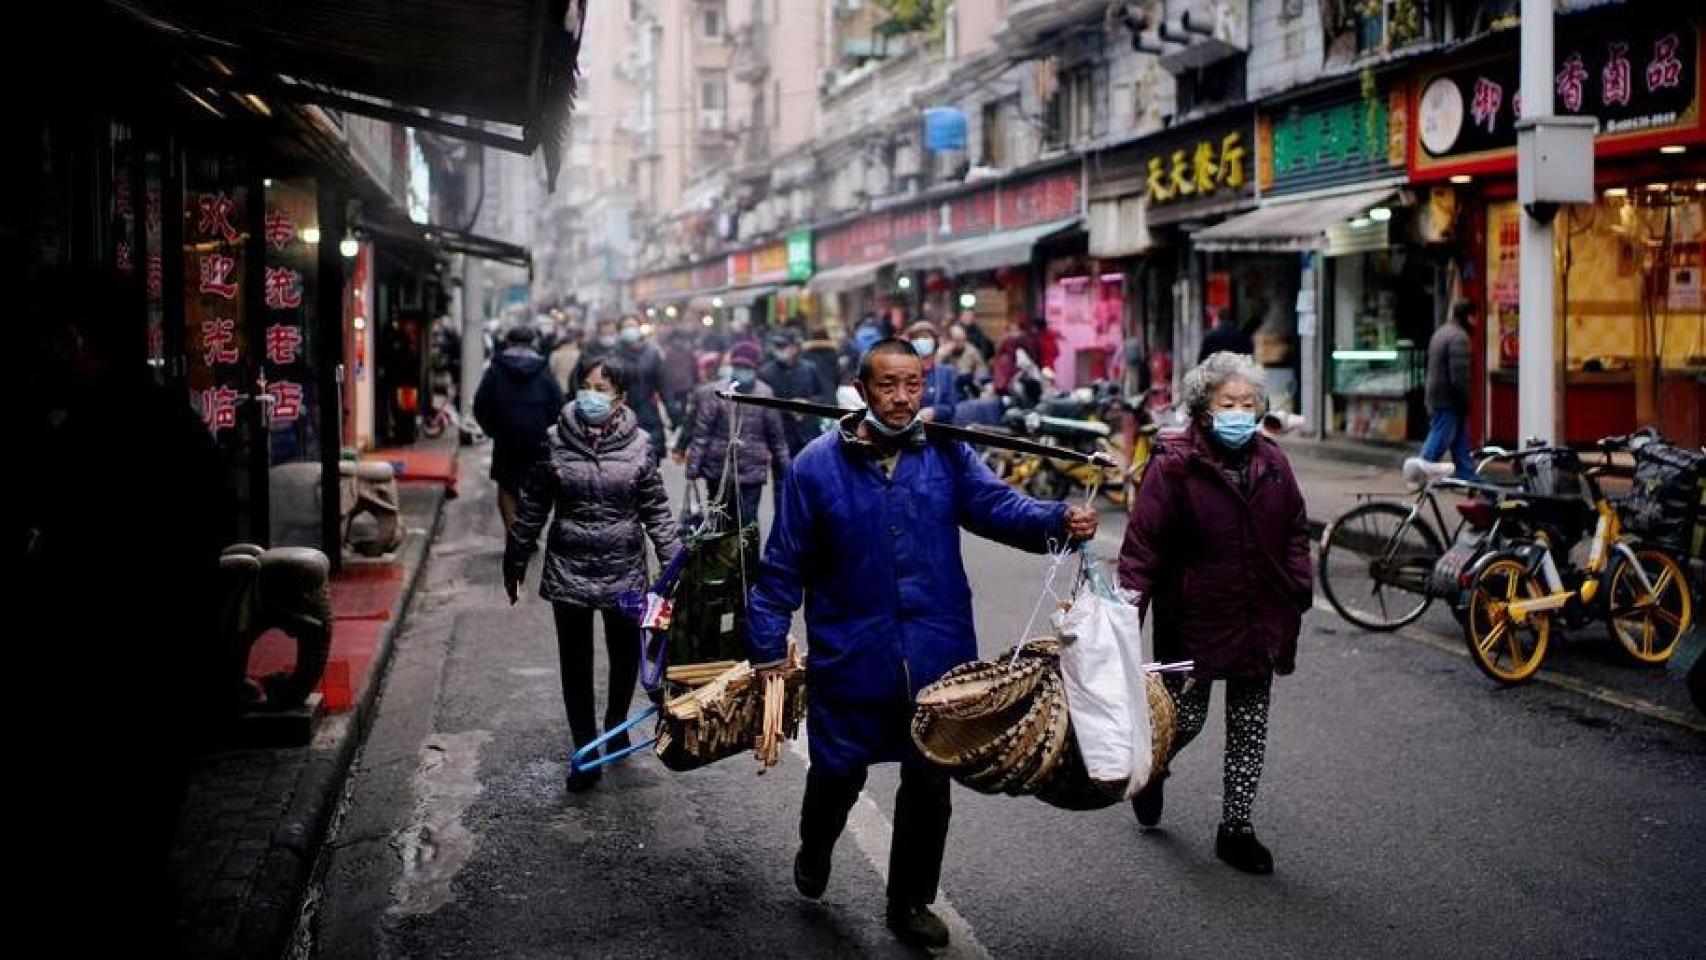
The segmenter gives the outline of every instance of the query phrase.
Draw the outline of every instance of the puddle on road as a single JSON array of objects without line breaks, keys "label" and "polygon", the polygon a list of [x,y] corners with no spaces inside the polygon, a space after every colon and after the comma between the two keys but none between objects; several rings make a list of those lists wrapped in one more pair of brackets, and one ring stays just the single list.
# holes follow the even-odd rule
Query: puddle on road
[{"label": "puddle on road", "polygon": [[423,745],[419,766],[411,784],[415,803],[410,823],[393,835],[392,845],[402,859],[402,872],[393,890],[393,912],[408,915],[430,914],[451,900],[454,876],[470,861],[474,846],[474,836],[460,820],[468,808],[485,791],[478,779],[479,757],[492,736],[489,731],[435,734]]}]

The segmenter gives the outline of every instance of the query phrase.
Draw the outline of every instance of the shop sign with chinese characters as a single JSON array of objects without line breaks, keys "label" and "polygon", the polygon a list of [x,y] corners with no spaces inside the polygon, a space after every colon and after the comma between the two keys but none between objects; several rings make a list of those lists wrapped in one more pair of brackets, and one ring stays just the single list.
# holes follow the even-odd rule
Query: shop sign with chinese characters
[{"label": "shop sign with chinese characters", "polygon": [[812,233],[808,230],[798,230],[789,234],[786,239],[788,280],[792,282],[802,282],[808,280],[814,273]]},{"label": "shop sign with chinese characters", "polygon": [[198,158],[184,189],[184,243],[186,379],[194,405],[214,437],[234,443],[239,427],[239,403],[249,397],[244,387],[248,363],[244,297],[240,295],[244,274],[245,247],[243,231],[247,191],[233,174],[233,165],[210,158]]},{"label": "shop sign with chinese characters", "polygon": [[1290,193],[1379,179],[1403,173],[1406,155],[1407,100],[1402,90],[1361,89],[1359,85],[1349,85],[1316,100],[1262,116],[1258,123],[1258,175],[1263,195]]},{"label": "shop sign with chinese characters", "polygon": [[308,333],[313,306],[311,288],[317,268],[317,246],[306,242],[307,230],[317,230],[316,191],[312,181],[276,180],[266,190],[266,210],[264,218],[264,268],[260,390],[272,443],[272,463],[318,459],[319,453],[314,412],[316,391]]},{"label": "shop sign with chinese characters", "polygon": [[[1702,131],[1699,97],[1699,27],[1676,15],[1631,17],[1595,15],[1559,20],[1554,66],[1553,111],[1559,116],[1590,116],[1600,121],[1596,153],[1606,155],[1649,149],[1655,142],[1678,138],[1699,142]],[[1515,52],[1418,77],[1411,175],[1434,179],[1462,172],[1497,172],[1514,167],[1517,122],[1520,116],[1519,58]]]},{"label": "shop sign with chinese characters", "polygon": [[1105,196],[1130,189],[1146,198],[1148,223],[1163,224],[1222,213],[1245,206],[1254,195],[1255,179],[1254,117],[1249,110],[1239,110],[1222,117],[1146,139],[1131,146],[1110,151],[1093,170],[1092,196]]}]

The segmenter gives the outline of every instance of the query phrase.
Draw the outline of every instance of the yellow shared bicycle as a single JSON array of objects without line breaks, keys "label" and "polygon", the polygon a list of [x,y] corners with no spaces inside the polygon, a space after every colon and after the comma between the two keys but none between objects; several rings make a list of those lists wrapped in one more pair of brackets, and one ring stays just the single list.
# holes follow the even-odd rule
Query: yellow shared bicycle
[{"label": "yellow shared bicycle", "polygon": [[[1470,595],[1463,623],[1470,656],[1484,673],[1503,684],[1526,682],[1538,671],[1558,620],[1578,626],[1592,620],[1604,621],[1610,634],[1629,656],[1642,664],[1663,664],[1692,623],[1693,599],[1683,568],[1672,554],[1624,536],[1617,509],[1603,493],[1598,482],[1615,452],[1631,448],[1631,437],[1611,437],[1597,443],[1605,462],[1585,469],[1576,451],[1556,446],[1521,450],[1522,468],[1531,475],[1550,478],[1550,493],[1527,493],[1506,498],[1497,505],[1507,536],[1504,546],[1483,556],[1472,569]],[[1569,563],[1569,552],[1589,522],[1593,526],[1585,564],[1578,569]]]}]

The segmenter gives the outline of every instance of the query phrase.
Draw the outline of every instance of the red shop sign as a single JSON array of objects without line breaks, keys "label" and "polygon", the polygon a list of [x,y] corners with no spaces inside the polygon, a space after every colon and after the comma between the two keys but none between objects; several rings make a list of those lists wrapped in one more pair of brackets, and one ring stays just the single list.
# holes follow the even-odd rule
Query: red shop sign
[{"label": "red shop sign", "polygon": [[1080,177],[1077,169],[1068,169],[1016,185],[1002,187],[1000,195],[1001,227],[1008,230],[1065,219],[1080,214]]},{"label": "red shop sign", "polygon": [[936,234],[939,239],[979,235],[996,229],[997,205],[996,189],[992,188],[944,201],[939,207]]}]

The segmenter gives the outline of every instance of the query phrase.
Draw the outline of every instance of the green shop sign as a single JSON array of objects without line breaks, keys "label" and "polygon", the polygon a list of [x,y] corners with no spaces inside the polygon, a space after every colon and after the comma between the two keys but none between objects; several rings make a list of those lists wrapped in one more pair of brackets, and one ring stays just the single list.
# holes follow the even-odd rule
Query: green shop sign
[{"label": "green shop sign", "polygon": [[1385,177],[1401,171],[1405,161],[1405,141],[1407,134],[1407,106],[1401,92],[1361,91],[1353,87],[1316,101],[1263,115],[1258,126],[1259,159],[1258,172],[1264,193],[1296,192]]},{"label": "green shop sign", "polygon": [[787,235],[786,241],[788,278],[790,282],[801,282],[809,279],[813,273],[813,244],[810,230],[798,230]]}]

